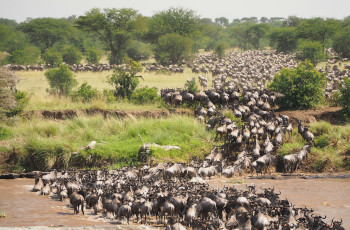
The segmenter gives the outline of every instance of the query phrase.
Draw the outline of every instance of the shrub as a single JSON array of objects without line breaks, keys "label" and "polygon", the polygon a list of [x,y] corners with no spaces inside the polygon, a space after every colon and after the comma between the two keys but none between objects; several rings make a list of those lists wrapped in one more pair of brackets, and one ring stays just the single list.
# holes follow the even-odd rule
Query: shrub
[{"label": "shrub", "polygon": [[160,96],[158,95],[158,91],[156,87],[148,88],[146,85],[146,87],[138,89],[133,92],[131,97],[131,101],[136,104],[141,104],[153,102],[160,101]]},{"label": "shrub", "polygon": [[28,105],[29,101],[29,97],[27,93],[22,91],[18,91],[15,93],[15,97],[16,103],[15,107],[8,112],[6,113],[7,117],[11,117],[19,115],[23,112],[25,107]]},{"label": "shrub", "polygon": [[17,50],[15,50],[9,58],[10,62],[13,64],[19,64],[23,65],[34,64],[38,63],[40,58],[40,49],[34,46],[28,46],[23,49]]},{"label": "shrub", "polygon": [[76,86],[78,83],[73,74],[69,69],[67,65],[62,65],[58,68],[49,70],[44,74],[49,82],[50,88],[50,93],[55,94],[57,94],[67,96],[71,93],[72,88]]},{"label": "shrub", "polygon": [[300,40],[300,41],[297,47],[297,52],[296,56],[299,60],[303,61],[306,59],[310,60],[315,66],[318,62],[325,60],[325,55],[323,52],[323,47],[321,43],[316,41],[308,40]]},{"label": "shrub", "polygon": [[80,51],[76,47],[68,45],[64,47],[62,51],[62,55],[63,61],[70,65],[75,64],[79,64],[82,59],[82,55]]},{"label": "shrub", "polygon": [[185,37],[178,34],[166,34],[160,37],[159,36],[158,42],[154,47],[155,59],[160,63],[163,65],[167,65],[171,63],[174,64],[180,64],[184,58],[186,60],[190,59],[193,52],[192,50],[193,46],[193,42],[191,38]]},{"label": "shrub", "polygon": [[133,92],[136,88],[139,83],[139,82],[138,78],[140,77],[135,75],[142,70],[141,64],[131,59],[127,59],[126,62],[125,66],[117,66],[114,71],[114,72],[111,77],[107,77],[107,81],[113,86],[115,87],[115,97],[130,98]]},{"label": "shrub", "polygon": [[285,68],[281,70],[280,74],[275,75],[272,83],[268,87],[275,91],[283,94],[283,97],[279,100],[278,104],[283,108],[290,109],[302,109],[309,108],[313,107],[324,99],[324,89],[326,85],[326,79],[324,75],[316,70],[313,66],[312,63],[307,60],[299,64],[296,69],[289,69]]},{"label": "shrub", "polygon": [[45,53],[42,56],[46,64],[50,65],[50,67],[55,67],[59,66],[62,62],[63,61],[62,56],[62,54],[55,48],[48,48],[50,49],[46,49]]},{"label": "shrub", "polygon": [[215,50],[215,54],[217,54],[217,55],[220,60],[224,57],[225,53],[225,51],[228,45],[224,42],[220,42],[216,45]]},{"label": "shrub", "polygon": [[149,44],[138,41],[133,41],[129,46],[126,51],[127,55],[134,60],[139,61],[143,60],[147,60],[152,54],[152,52]]},{"label": "shrub", "polygon": [[193,80],[188,81],[185,86],[186,86],[187,90],[191,93],[193,94],[197,92],[199,92],[198,86],[195,81],[195,79],[191,79]]},{"label": "shrub", "polygon": [[107,103],[111,103],[117,101],[114,99],[116,99],[112,90],[110,90],[104,89],[103,92],[103,94],[106,99]]},{"label": "shrub", "polygon": [[99,53],[94,47],[90,47],[87,51],[86,56],[86,58],[89,64],[93,64],[97,65],[99,63],[100,57]]},{"label": "shrub", "polygon": [[96,97],[98,93],[98,90],[96,88],[92,88],[91,86],[86,83],[88,82],[85,82],[78,88],[79,89],[72,94],[73,99],[81,98],[83,102],[86,102],[91,100],[91,99]]}]

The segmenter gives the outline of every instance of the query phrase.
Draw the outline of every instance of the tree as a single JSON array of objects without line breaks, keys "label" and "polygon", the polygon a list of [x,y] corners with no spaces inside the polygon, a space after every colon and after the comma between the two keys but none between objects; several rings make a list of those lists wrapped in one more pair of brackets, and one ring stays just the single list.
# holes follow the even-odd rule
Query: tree
[{"label": "tree", "polygon": [[224,42],[220,42],[216,45],[215,50],[215,54],[217,54],[220,60],[224,57],[225,53],[225,49],[226,50],[228,45],[226,45],[228,44]]},{"label": "tree", "polygon": [[350,56],[350,24],[349,26],[342,28],[342,30],[337,33],[333,39],[333,47],[335,51],[345,58],[349,58]]},{"label": "tree", "polygon": [[268,31],[269,27],[267,24],[255,24],[257,25],[252,25],[247,28],[247,32],[248,38],[250,42],[254,47],[255,49],[259,49],[260,39],[264,37],[265,37],[266,32]]},{"label": "tree", "polygon": [[296,28],[292,27],[284,27],[280,28],[275,28],[269,35],[271,46],[276,46],[276,51],[279,52],[287,53],[291,52],[295,50],[297,46],[297,41],[298,41],[296,32]]},{"label": "tree", "polygon": [[203,36],[207,37],[208,39],[207,45],[205,48],[207,49],[205,50],[214,49],[215,44],[224,36],[224,31],[223,27],[215,23],[211,23],[209,24],[201,24],[199,27],[202,32]]},{"label": "tree", "polygon": [[163,65],[167,65],[171,63],[174,64],[179,64],[181,63],[183,59],[188,60],[190,59],[193,52],[192,50],[193,44],[193,43],[192,39],[176,34],[165,34],[158,39],[158,43],[154,45],[154,49],[155,59]]},{"label": "tree", "polygon": [[127,58],[125,64],[125,65],[116,67],[112,76],[107,78],[108,83],[109,83],[115,88],[115,92],[114,93],[115,97],[130,98],[134,90],[135,90],[139,83],[138,77],[139,78],[141,76],[136,76],[136,74],[142,70],[141,64],[131,59]]},{"label": "tree", "polygon": [[19,29],[24,32],[33,44],[40,48],[42,53],[47,49],[53,47],[56,43],[64,41],[64,39],[69,37],[76,32],[75,31],[74,27],[67,21],[63,19],[45,18],[39,18],[35,19],[30,19],[23,23],[18,26]]},{"label": "tree", "polygon": [[73,74],[69,69],[67,65],[61,65],[60,67],[55,69],[51,69],[44,73],[49,83],[50,89],[50,93],[55,94],[57,94],[61,96],[68,96],[71,92],[74,87],[78,85],[78,83]]},{"label": "tree", "polygon": [[290,27],[297,27],[299,24],[303,19],[293,15],[291,16],[290,16],[283,22],[283,26]]},{"label": "tree", "polygon": [[300,22],[297,28],[297,30],[299,38],[309,39],[311,40],[320,42],[324,51],[326,43],[335,33],[340,27],[340,21],[333,19],[325,19],[327,20],[320,18],[314,18],[310,19],[305,19]]},{"label": "tree", "polygon": [[87,12],[84,16],[80,16],[75,22],[78,28],[88,32],[96,33],[105,46],[106,50],[111,52],[110,63],[113,64],[118,64],[122,62],[129,42],[132,37],[133,33],[137,32],[139,28],[143,28],[141,22],[137,19],[142,16],[136,12],[138,11],[131,9],[124,8],[122,9],[105,9],[102,11],[99,9],[95,8]]},{"label": "tree", "polygon": [[227,27],[229,24],[229,22],[227,18],[225,17],[221,17],[219,18],[215,18],[215,22],[222,26],[223,26]]},{"label": "tree", "polygon": [[325,55],[323,52],[322,45],[320,42],[309,40],[300,40],[297,47],[297,52],[296,56],[298,59],[303,61],[303,60],[307,59],[309,60],[315,65],[319,62],[325,60]]},{"label": "tree", "polygon": [[167,10],[161,11],[152,16],[149,22],[148,38],[152,43],[156,43],[160,37],[166,34],[176,34],[184,36],[188,36],[191,37],[194,32],[198,30],[199,16],[197,16],[193,10],[189,10],[182,8],[170,8]]},{"label": "tree", "polygon": [[296,69],[290,69],[286,68],[282,69],[280,73],[275,75],[273,80],[268,87],[270,89],[283,94],[283,96],[278,103],[281,108],[288,109],[303,109],[312,108],[324,99],[324,91],[326,84],[326,79],[324,75],[316,70],[312,64],[312,63],[307,60],[299,64]]},{"label": "tree", "polygon": [[62,51],[62,57],[63,61],[67,63],[68,64],[79,64],[82,59],[82,55],[80,51],[75,47],[70,45],[65,45]]},{"label": "tree", "polygon": [[57,67],[63,62],[62,55],[55,47],[51,47],[53,48],[46,49],[45,53],[42,56],[42,57],[46,63],[47,64],[51,66],[49,67]]}]

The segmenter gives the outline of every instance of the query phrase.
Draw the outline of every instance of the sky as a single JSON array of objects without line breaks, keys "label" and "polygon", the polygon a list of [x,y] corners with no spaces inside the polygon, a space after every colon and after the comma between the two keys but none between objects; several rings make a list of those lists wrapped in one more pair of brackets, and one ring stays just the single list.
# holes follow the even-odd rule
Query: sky
[{"label": "sky", "polygon": [[159,11],[165,10],[171,7],[181,7],[193,10],[202,18],[209,18],[214,19],[220,17],[226,17],[231,22],[234,18],[255,17],[259,18],[264,17],[282,17],[286,18],[292,15],[304,18],[318,17],[322,17],[342,19],[350,15],[350,0],[0,0],[0,18],[14,19],[18,22],[24,21],[28,18],[50,17],[57,18],[67,17],[74,15],[79,16],[93,8],[132,8],[139,11],[143,16],[150,16]]}]

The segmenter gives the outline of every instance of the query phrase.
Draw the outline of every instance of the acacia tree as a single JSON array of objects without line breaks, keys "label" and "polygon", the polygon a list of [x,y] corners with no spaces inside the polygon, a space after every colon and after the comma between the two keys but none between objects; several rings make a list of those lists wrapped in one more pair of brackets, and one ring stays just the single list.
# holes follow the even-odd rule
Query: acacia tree
[{"label": "acacia tree", "polygon": [[69,37],[76,32],[74,27],[67,21],[63,19],[45,18],[38,18],[36,19],[30,19],[23,23],[19,25],[19,29],[24,32],[33,44],[40,48],[42,53],[47,49],[53,47],[56,43],[60,42]]},{"label": "acacia tree", "polygon": [[157,42],[159,37],[169,33],[179,34],[179,35],[191,37],[198,29],[199,16],[195,14],[194,10],[189,10],[182,8],[170,8],[167,10],[161,11],[152,16],[152,17],[149,21],[149,30],[147,36],[149,40],[153,43]]},{"label": "acacia tree", "polygon": [[340,21],[333,19],[314,18],[310,19],[305,19],[301,21],[298,25],[297,30],[299,38],[309,39],[320,42],[322,45],[323,51],[324,51],[326,43],[335,33],[340,27]]},{"label": "acacia tree", "polygon": [[138,29],[143,28],[142,21],[138,19],[142,16],[135,10],[126,8],[118,9],[105,9],[102,11],[99,9],[95,8],[92,9],[83,16],[80,16],[75,22],[78,28],[88,32],[96,33],[105,46],[106,50],[111,52],[110,63],[113,64],[118,64],[122,62],[128,43],[132,37],[133,33],[139,32]]}]

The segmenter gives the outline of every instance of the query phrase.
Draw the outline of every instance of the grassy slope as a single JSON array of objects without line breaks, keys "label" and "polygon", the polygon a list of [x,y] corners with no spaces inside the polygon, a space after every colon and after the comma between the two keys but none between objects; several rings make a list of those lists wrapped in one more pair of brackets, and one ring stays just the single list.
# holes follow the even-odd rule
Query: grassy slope
[{"label": "grassy slope", "polygon": [[[137,134],[140,134],[144,142],[155,143],[161,145],[178,145],[182,150],[165,151],[156,149],[152,152],[156,161],[189,161],[191,157],[195,156],[202,157],[210,151],[213,133],[206,131],[204,126],[191,117],[174,115],[170,117],[158,119],[143,118],[139,119],[131,118],[123,120],[116,118],[111,118],[105,119],[101,116],[81,117],[68,120],[47,120],[41,119],[25,120],[21,120],[12,125],[10,124],[6,126],[7,133],[0,136],[0,151],[7,156],[13,153],[11,159],[16,160],[25,168],[45,170],[55,167],[69,167],[75,165],[79,167],[103,167],[110,166],[115,167],[132,163],[134,165],[139,164],[138,159],[138,150],[142,144]],[[95,149],[86,151],[84,150],[79,151],[80,153],[72,157],[71,153],[77,151],[83,147],[88,145],[93,140],[102,143],[97,145]],[[2,156],[3,159],[7,157]]]},{"label": "grassy slope", "polygon": [[[350,170],[350,124],[341,126],[337,125],[331,125],[330,123],[323,121],[310,124],[310,131],[314,133],[315,137],[315,146],[311,149],[311,153],[308,160],[305,165],[304,169],[318,172],[327,171],[329,172],[341,170]],[[291,138],[287,138],[285,144],[281,148],[279,152],[281,156],[288,154],[297,153],[305,143],[302,138],[295,129]]]}]

